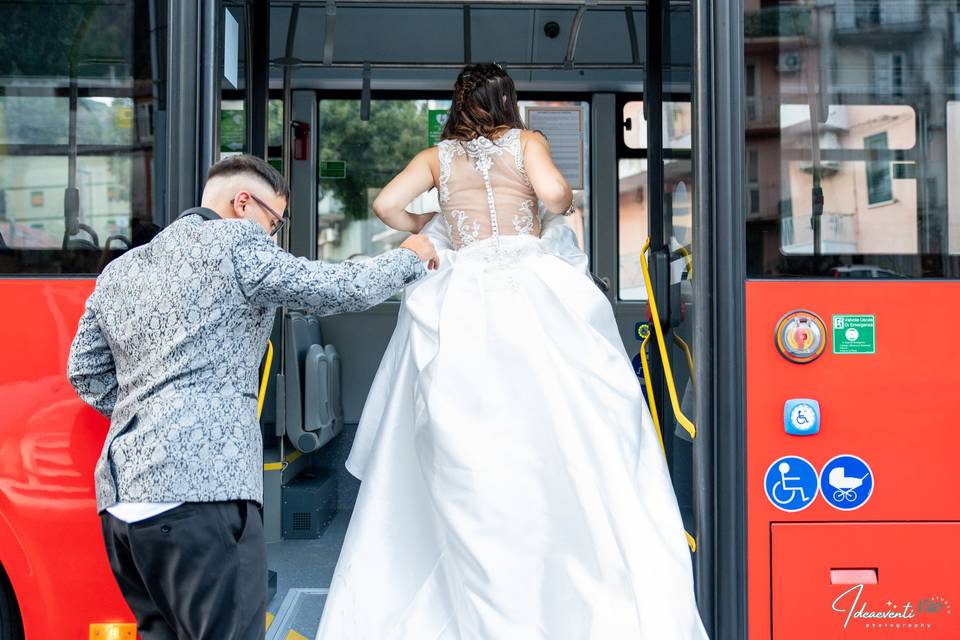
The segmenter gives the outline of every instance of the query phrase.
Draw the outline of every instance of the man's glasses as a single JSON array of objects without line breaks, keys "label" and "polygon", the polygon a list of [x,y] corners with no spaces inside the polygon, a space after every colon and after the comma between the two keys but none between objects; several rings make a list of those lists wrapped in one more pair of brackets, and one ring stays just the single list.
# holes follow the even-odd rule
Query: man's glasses
[{"label": "man's glasses", "polygon": [[251,198],[263,209],[271,215],[275,222],[271,229],[270,234],[272,236],[276,235],[287,223],[289,218],[276,212],[261,199],[254,194],[250,193]]}]

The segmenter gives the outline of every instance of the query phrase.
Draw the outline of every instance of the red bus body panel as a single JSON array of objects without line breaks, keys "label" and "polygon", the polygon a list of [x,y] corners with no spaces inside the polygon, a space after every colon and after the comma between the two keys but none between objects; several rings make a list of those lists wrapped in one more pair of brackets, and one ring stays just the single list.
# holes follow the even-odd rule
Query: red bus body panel
[{"label": "red bus body panel", "polygon": [[[812,282],[754,281],[747,283],[747,453],[749,638],[787,640],[812,637],[855,638],[901,637],[902,628],[868,628],[866,624],[932,624],[911,633],[911,637],[960,638],[960,583],[960,554],[956,549],[960,518],[960,500],[952,492],[960,443],[960,431],[953,418],[960,394],[960,342],[953,340],[951,308],[960,311],[960,282]],[[9,311],[0,331],[4,355],[0,375],[0,559],[16,591],[28,640],[56,637],[85,638],[91,622],[132,622],[132,618],[109,571],[95,508],[92,473],[107,429],[107,421],[77,398],[64,377],[67,353],[92,280],[0,280],[0,295]],[[771,462],[783,455],[801,455],[818,468],[841,452],[866,459],[876,478],[873,497],[858,511],[838,512],[818,497],[807,510],[791,514],[775,509],[765,496],[762,477]],[[832,314],[873,314],[877,321],[877,350],[875,355],[835,355],[829,343],[823,356],[809,365],[792,364],[778,354],[773,341],[776,322],[785,312],[802,308],[819,314],[829,328]],[[920,603],[932,609],[908,619],[850,618],[833,604],[851,585],[831,584],[830,568],[877,568],[878,584],[864,586],[858,605],[867,603],[866,612],[890,611],[887,604]],[[816,398],[822,406],[821,433],[801,438],[784,433],[783,401],[799,397]],[[937,318],[927,315],[917,301],[936,302]]]},{"label": "red bus body panel", "polygon": [[[960,344],[952,330],[960,309],[960,283],[928,281],[749,281],[746,286],[746,342],[748,558],[749,637],[753,639],[796,640],[810,638],[960,638],[960,501],[954,489],[960,466],[960,431],[956,418],[960,395]],[[788,513],[775,508],[765,495],[764,476],[771,464],[783,455],[803,456],[819,472],[831,457],[849,453],[866,460],[875,478],[872,497],[855,511],[833,509],[820,495],[803,511]],[[822,356],[810,364],[793,364],[777,353],[774,328],[784,313],[802,308],[818,314],[827,326],[828,344]],[[833,354],[831,322],[834,314],[875,315],[877,352],[873,355]],[[784,401],[794,398],[818,399],[822,418],[819,434],[803,436],[787,435],[783,423]],[[856,585],[831,581],[831,569],[877,569],[877,584],[864,584],[862,592],[844,594]],[[851,605],[862,614],[847,619]]]},{"label": "red bus body panel", "polygon": [[65,374],[67,355],[85,302],[94,285],[92,279],[21,280],[0,280],[0,295],[5,311],[0,328],[3,355],[0,376],[0,560],[11,581],[22,613],[26,640],[48,640],[52,638],[88,638],[90,623],[134,621],[111,574],[104,548],[94,496],[93,471],[107,431],[108,421],[80,400],[69,385]]}]

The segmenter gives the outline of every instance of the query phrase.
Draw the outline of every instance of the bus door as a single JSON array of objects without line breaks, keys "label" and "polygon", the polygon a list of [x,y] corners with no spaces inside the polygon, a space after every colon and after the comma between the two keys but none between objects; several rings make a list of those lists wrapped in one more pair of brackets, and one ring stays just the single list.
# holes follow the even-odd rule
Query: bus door
[{"label": "bus door", "polygon": [[[664,446],[695,558],[710,556],[694,478],[695,356],[692,337],[694,257],[692,244],[691,89],[692,22],[689,2],[601,2],[596,6],[561,1],[483,7],[454,2],[428,2],[409,7],[344,4],[228,7],[245,55],[246,85],[224,87],[221,106],[220,154],[248,151],[267,156],[291,180],[291,222],[285,244],[294,254],[334,261],[375,255],[398,245],[404,235],[386,229],[369,208],[378,190],[417,152],[437,142],[457,70],[468,60],[492,59],[504,64],[518,85],[521,111],[529,127],[542,128],[558,122],[577,129],[566,158],[578,213],[570,219],[598,283],[611,300],[629,355],[648,354],[648,391],[658,410]],[[277,591],[270,604],[271,634],[281,637],[289,628],[310,636],[313,623],[295,623],[296,612],[322,602],[358,490],[358,482],[343,467],[367,393],[397,319],[397,299],[362,313],[315,319],[288,309],[274,329],[275,354],[265,397],[264,521]],[[334,348],[340,384],[333,405],[340,411],[332,438],[308,427],[306,395],[317,393],[317,383],[305,381],[308,354],[326,358],[327,347]],[[656,289],[670,383],[649,312]],[[436,210],[436,195],[427,194],[411,205],[424,211]],[[318,570],[307,575],[301,564],[306,549],[313,560]],[[270,51],[256,54],[254,43],[260,41]],[[641,266],[650,263],[649,287]],[[638,325],[651,334],[638,340]],[[432,33],[428,41],[410,35]]]},{"label": "bus door", "polygon": [[960,56],[960,12],[955,3],[913,0],[818,3],[745,1],[743,5],[743,55],[746,251],[746,472],[749,630],[750,638],[960,638],[960,550],[960,501],[952,496],[960,438],[955,419],[960,346],[949,330],[960,307],[960,180],[960,84],[955,73]]},{"label": "bus door", "polygon": [[[708,485],[697,468],[703,451],[697,428],[697,356],[694,341],[695,312],[694,295],[695,263],[693,200],[696,187],[692,164],[692,16],[690,4],[650,2],[647,13],[646,63],[643,92],[618,94],[614,109],[618,125],[615,134],[617,189],[616,268],[610,293],[621,334],[645,393],[670,472],[687,534],[686,539],[698,569],[711,557],[709,530]],[[698,580],[698,598],[706,627],[711,628],[712,592],[708,581]]]}]

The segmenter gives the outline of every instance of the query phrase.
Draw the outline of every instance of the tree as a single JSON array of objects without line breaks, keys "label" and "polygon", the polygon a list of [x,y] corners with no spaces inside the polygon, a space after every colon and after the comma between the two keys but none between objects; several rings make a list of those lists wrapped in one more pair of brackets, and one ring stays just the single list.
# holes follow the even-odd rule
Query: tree
[{"label": "tree", "polygon": [[346,161],[346,179],[320,179],[320,198],[332,194],[342,205],[344,214],[348,219],[361,220],[369,217],[368,189],[382,187],[417,153],[427,146],[427,108],[425,103],[409,100],[392,100],[372,102],[369,122],[360,119],[360,103],[356,100],[322,100],[320,107],[319,132],[319,161]]},{"label": "tree", "polygon": [[86,78],[95,77],[110,77],[117,72],[116,65],[126,66],[126,76],[130,75],[133,40],[131,29],[133,18],[133,3],[107,5],[95,0],[55,3],[10,2],[0,6],[0,75],[10,77],[26,76],[65,79],[70,78],[71,56],[75,56],[78,76]]}]

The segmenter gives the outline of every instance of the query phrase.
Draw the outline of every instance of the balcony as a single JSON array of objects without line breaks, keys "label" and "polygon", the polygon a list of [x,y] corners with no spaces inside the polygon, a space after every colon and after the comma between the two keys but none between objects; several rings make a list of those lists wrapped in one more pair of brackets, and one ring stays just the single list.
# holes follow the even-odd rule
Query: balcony
[{"label": "balcony", "polygon": [[803,6],[765,7],[757,11],[746,13],[744,17],[744,34],[747,41],[769,39],[780,40],[785,39],[798,38],[809,33],[811,26],[811,9]]},{"label": "balcony", "polygon": [[839,0],[834,10],[834,18],[835,32],[837,40],[852,43],[882,41],[891,37],[919,36],[925,32],[926,28],[924,12],[922,3],[903,0]]}]

